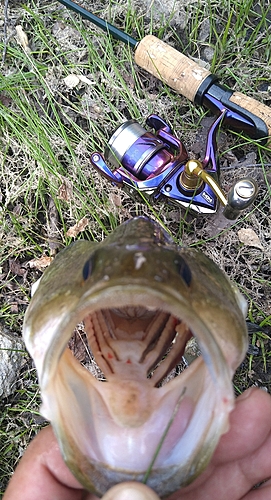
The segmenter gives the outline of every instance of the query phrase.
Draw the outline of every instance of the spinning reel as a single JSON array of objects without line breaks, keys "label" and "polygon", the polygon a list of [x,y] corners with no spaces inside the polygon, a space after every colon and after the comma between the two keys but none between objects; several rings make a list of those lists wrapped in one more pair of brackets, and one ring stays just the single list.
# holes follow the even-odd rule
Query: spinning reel
[{"label": "spinning reel", "polygon": [[[123,187],[131,194],[134,190],[150,197],[153,202],[160,198],[202,214],[211,214],[217,211],[220,201],[224,207],[223,215],[228,219],[233,220],[237,218],[240,212],[249,206],[256,197],[258,189],[255,181],[250,178],[241,179],[234,184],[226,198],[219,184],[219,165],[216,156],[217,147],[216,142],[216,135],[221,122],[228,118],[229,109],[222,110],[208,132],[205,156],[202,161],[189,159],[187,151],[182,142],[174,136],[170,127],[163,119],[156,115],[150,115],[146,121],[147,126],[155,130],[155,134],[147,131],[135,120],[130,120],[122,124],[111,137],[106,148],[104,156],[96,152],[91,155],[91,163],[99,172],[115,185]],[[113,166],[113,171],[107,166],[107,162]]]}]

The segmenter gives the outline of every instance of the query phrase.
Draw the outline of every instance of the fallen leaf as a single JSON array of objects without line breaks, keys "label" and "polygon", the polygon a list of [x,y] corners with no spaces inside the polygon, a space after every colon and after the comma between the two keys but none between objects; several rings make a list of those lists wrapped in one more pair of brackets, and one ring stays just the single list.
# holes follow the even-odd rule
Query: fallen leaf
[{"label": "fallen leaf", "polygon": [[80,81],[88,85],[93,85],[97,82],[93,81],[90,80],[90,79],[83,75],[78,74],[71,74],[64,78],[64,83],[65,83],[67,87],[72,89],[74,88],[78,85]]},{"label": "fallen leaf", "polygon": [[236,222],[225,218],[223,211],[224,213],[224,209],[225,208],[220,205],[216,213],[210,218],[209,223],[206,227],[205,230],[206,237],[212,237],[219,234],[222,231],[226,228],[229,228]]},{"label": "fallen leaf", "polygon": [[72,197],[73,189],[73,185],[71,181],[65,178],[62,178],[62,183],[58,190],[58,199],[66,201],[70,201]]},{"label": "fallen leaf", "polygon": [[25,268],[23,268],[21,264],[18,260],[10,258],[9,261],[9,268],[11,272],[13,275],[24,276],[26,273],[27,272]]},{"label": "fallen leaf", "polygon": [[258,248],[262,250],[263,250],[263,247],[261,243],[259,238],[255,232],[255,231],[249,228],[244,228],[239,230],[237,234],[238,234],[239,241],[243,243],[247,246],[250,246]]},{"label": "fallen leaf", "polygon": [[91,81],[90,79],[83,75],[77,75],[80,81],[87,84],[88,85],[93,85],[97,83],[95,81]]},{"label": "fallen leaf", "polygon": [[44,255],[39,258],[30,260],[28,263],[29,267],[33,269],[38,269],[36,270],[42,271],[52,263],[53,257],[51,257]]},{"label": "fallen leaf", "polygon": [[109,196],[109,198],[113,205],[119,208],[122,207],[122,203],[121,196],[118,194],[114,193],[110,193]]},{"label": "fallen leaf", "polygon": [[70,227],[66,234],[66,236],[75,238],[79,233],[84,231],[87,226],[89,222],[89,220],[85,217],[84,217],[77,223],[74,226]]},{"label": "fallen leaf", "polygon": [[15,301],[14,303],[11,303],[10,306],[10,312],[13,313],[18,313],[19,310],[18,305]]},{"label": "fallen leaf", "polygon": [[1,91],[0,96],[0,102],[3,106],[7,107],[11,105],[12,103],[12,99],[8,97],[3,93]]},{"label": "fallen leaf", "polygon": [[25,52],[29,54],[31,51],[29,45],[27,34],[23,30],[21,25],[17,25],[15,28],[16,30],[18,41],[24,50]]}]

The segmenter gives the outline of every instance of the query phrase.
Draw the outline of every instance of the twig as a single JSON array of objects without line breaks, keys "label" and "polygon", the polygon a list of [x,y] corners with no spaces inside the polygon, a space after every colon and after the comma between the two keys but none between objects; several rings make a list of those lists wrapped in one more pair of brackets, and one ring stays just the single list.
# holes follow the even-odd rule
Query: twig
[{"label": "twig", "polygon": [[47,216],[47,223],[48,243],[50,251],[50,256],[54,256],[61,245],[61,241],[59,235],[59,216],[58,211],[53,198],[49,195],[48,203]]}]

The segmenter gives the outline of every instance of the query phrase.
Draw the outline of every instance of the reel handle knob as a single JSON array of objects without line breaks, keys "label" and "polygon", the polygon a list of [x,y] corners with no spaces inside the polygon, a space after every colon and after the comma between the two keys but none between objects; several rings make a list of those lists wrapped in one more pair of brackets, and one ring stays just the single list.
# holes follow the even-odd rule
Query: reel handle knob
[{"label": "reel handle knob", "polygon": [[255,180],[251,178],[243,178],[238,181],[233,185],[228,194],[228,199],[227,204],[224,209],[223,214],[227,219],[233,220],[237,218],[240,212],[245,209],[252,204],[256,197],[258,192],[258,186]]},{"label": "reel handle knob", "polygon": [[230,220],[235,220],[239,216],[240,212],[252,204],[256,197],[258,192],[258,187],[256,181],[251,178],[246,178],[239,180],[233,185],[228,194],[228,200],[225,196],[221,188],[214,178],[209,173],[204,170],[202,163],[198,160],[189,160],[186,164],[183,172],[180,177],[180,182],[182,186],[187,188],[190,182],[190,187],[196,188],[195,181],[199,178],[210,186],[213,191],[224,207],[223,215]]}]

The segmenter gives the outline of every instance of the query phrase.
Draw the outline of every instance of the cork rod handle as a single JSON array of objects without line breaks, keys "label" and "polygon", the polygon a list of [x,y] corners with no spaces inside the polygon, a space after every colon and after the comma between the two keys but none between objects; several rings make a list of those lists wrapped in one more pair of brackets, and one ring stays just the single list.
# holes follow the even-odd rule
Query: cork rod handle
[{"label": "cork rod handle", "polygon": [[[168,85],[178,93],[184,96],[194,103],[198,89],[207,77],[212,74],[206,68],[202,67],[178,51],[152,35],[148,35],[142,39],[137,46],[135,52],[135,62],[141,67]],[[267,106],[257,101],[238,92],[234,92],[230,99],[231,102],[237,104],[242,108],[254,114],[265,122],[268,132],[268,136],[271,136],[271,109]],[[271,140],[267,146],[271,147]]]},{"label": "cork rod handle", "polygon": [[199,87],[203,82],[211,73],[206,69],[202,67],[169,45],[152,35],[147,35],[138,44],[135,51],[135,62],[141,67],[156,77],[164,82],[177,92],[186,97],[193,102]]},{"label": "cork rod handle", "polygon": [[230,98],[229,101],[240,106],[241,107],[250,112],[264,121],[267,127],[268,131],[268,136],[270,139],[268,142],[268,147],[271,148],[271,108],[268,106],[254,99],[239,92],[235,91]]}]

